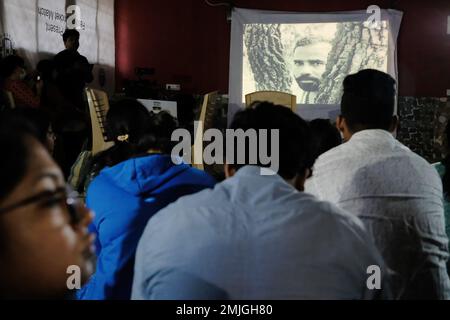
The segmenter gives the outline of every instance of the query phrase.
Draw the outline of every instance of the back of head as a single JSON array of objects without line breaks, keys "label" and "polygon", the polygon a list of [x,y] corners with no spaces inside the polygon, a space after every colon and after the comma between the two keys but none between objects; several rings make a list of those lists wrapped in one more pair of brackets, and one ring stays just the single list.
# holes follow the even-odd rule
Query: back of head
[{"label": "back of head", "polygon": [[171,154],[175,143],[171,140],[172,134],[178,127],[178,123],[176,119],[167,112],[163,111],[156,114],[152,113],[149,127],[147,132],[148,140],[149,147],[155,151],[164,154]]},{"label": "back of head", "polygon": [[[117,143],[126,142],[134,147],[139,148],[142,139],[148,127],[150,119],[150,115],[146,108],[136,100],[132,99],[125,99],[112,103],[106,117],[106,128],[108,136]],[[124,136],[128,136],[126,141],[122,141]]]},{"label": "back of head", "polygon": [[[285,179],[292,179],[297,175],[304,176],[306,169],[311,169],[314,163],[311,141],[311,133],[307,123],[287,107],[267,102],[257,102],[247,109],[239,112],[236,114],[230,126],[230,129],[241,129],[245,131],[252,129],[258,130],[263,129],[269,130],[268,135],[268,154],[279,157],[279,169],[277,173]],[[270,145],[270,129],[275,129],[279,130],[279,155],[273,155],[273,146]],[[248,154],[250,149],[248,140],[246,140],[246,164],[237,164],[236,160],[230,166],[237,169],[249,164],[249,159]],[[262,167],[269,167],[265,164],[261,164],[258,160],[258,165]],[[260,153],[259,146],[259,136],[258,139],[258,154]],[[243,150],[236,150],[235,157],[237,152],[241,152]]]},{"label": "back of head", "polygon": [[170,140],[172,132],[177,126],[176,120],[169,114],[164,112],[154,115],[150,114],[146,108],[136,100],[132,99],[125,99],[112,103],[106,118],[106,125],[107,135],[115,142],[115,146],[100,154],[95,162],[99,163],[99,170],[105,166],[113,166],[134,157],[145,155],[150,152],[170,154],[172,143]]},{"label": "back of head", "polygon": [[336,147],[342,143],[342,139],[340,134],[337,128],[331,124],[328,119],[315,119],[309,123],[312,133],[312,143],[314,150],[314,158],[318,157],[322,154]]},{"label": "back of head", "polygon": [[341,113],[351,131],[355,132],[366,129],[378,129],[389,130],[391,126],[394,113],[396,89],[396,81],[389,75],[380,71],[370,69],[366,69],[346,77],[343,84],[344,91],[341,103]]},{"label": "back of head", "polygon": [[75,29],[66,29],[62,36],[63,38],[64,44],[69,38],[73,37],[79,39],[80,37],[80,33]]},{"label": "back of head", "polygon": [[10,55],[1,60],[0,65],[0,76],[3,80],[11,76],[18,67],[24,68],[25,64],[24,60],[20,57],[16,55]]}]

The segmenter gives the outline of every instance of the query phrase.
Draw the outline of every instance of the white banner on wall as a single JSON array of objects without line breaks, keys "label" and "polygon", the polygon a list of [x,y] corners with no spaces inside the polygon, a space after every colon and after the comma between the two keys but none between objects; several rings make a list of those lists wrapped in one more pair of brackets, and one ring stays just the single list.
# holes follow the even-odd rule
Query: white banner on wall
[{"label": "white banner on wall", "polygon": [[79,52],[87,58],[94,65],[94,81],[90,86],[100,88],[110,93],[114,93],[115,57],[114,16],[114,0],[78,0],[74,1],[58,0],[0,0],[0,44],[3,53],[8,53],[11,46],[25,59],[29,67],[34,68],[40,60],[50,58],[64,49],[62,34],[66,27],[66,21],[75,25],[81,35]]},{"label": "white banner on wall", "polygon": [[342,82],[346,75],[368,68],[375,69],[388,73],[397,80],[397,39],[402,18],[402,13],[394,10],[382,10],[378,8],[379,12],[375,16],[379,21],[374,20],[373,10],[327,13],[312,13],[282,12],[242,9],[234,9],[232,16],[229,92],[230,103],[228,114],[229,122],[235,113],[243,107],[246,94],[256,91],[270,90],[286,92],[296,95],[298,113],[306,119],[323,118],[334,119],[339,112],[339,105],[342,94]]}]

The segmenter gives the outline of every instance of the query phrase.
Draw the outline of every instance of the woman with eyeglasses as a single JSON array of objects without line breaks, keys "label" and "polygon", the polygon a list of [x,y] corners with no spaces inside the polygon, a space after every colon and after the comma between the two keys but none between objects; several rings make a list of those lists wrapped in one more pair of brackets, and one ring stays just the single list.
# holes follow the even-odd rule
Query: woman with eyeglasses
[{"label": "woman with eyeglasses", "polygon": [[18,125],[17,120],[12,121],[2,114],[0,120],[0,150],[5,150],[0,158],[0,299],[62,299],[71,297],[78,280],[82,285],[93,271],[93,236],[88,233],[87,227],[93,218],[91,212],[78,202],[76,196],[67,190],[62,173],[42,144],[38,140],[36,130],[26,123]]}]

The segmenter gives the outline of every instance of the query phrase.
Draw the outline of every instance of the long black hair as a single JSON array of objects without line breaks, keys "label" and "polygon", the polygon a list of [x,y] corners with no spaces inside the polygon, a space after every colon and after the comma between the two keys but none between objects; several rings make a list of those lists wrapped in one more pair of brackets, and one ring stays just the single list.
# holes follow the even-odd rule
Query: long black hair
[{"label": "long black hair", "polygon": [[173,143],[171,139],[172,132],[178,127],[178,123],[169,113],[161,112],[157,114],[152,114],[140,103],[136,100],[132,99],[123,99],[111,105],[106,118],[106,127],[107,135],[115,142],[114,146],[96,156],[93,161],[96,171],[100,171],[106,166],[111,167],[116,165],[131,158],[145,155],[148,151],[152,149],[164,154],[170,154],[172,149]]}]

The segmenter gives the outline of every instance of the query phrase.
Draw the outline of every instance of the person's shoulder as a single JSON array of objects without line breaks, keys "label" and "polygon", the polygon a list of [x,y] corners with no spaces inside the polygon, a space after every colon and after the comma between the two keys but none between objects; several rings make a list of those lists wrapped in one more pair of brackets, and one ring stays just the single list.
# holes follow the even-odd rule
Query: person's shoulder
[{"label": "person's shoulder", "polygon": [[338,224],[349,226],[349,225],[358,228],[364,228],[362,223],[360,219],[354,215],[340,208],[331,202],[319,200],[315,196],[308,194],[309,198],[308,197],[309,205],[309,210],[313,210],[323,219],[333,221]]},{"label": "person's shoulder", "polygon": [[434,175],[436,173],[436,169],[430,162],[420,155],[410,149],[406,146],[401,143],[402,142],[397,141],[397,154],[399,158],[403,158],[404,159],[403,163],[405,164],[408,162],[413,166],[417,168],[420,168],[421,171]]},{"label": "person's shoulder", "polygon": [[157,213],[154,218],[152,218],[154,224],[163,224],[165,223],[174,225],[171,221],[176,221],[178,225],[195,223],[198,219],[202,220],[211,215],[212,212],[227,210],[231,207],[226,204],[226,198],[219,184],[211,188],[206,188],[196,193],[183,196],[179,198]]},{"label": "person's shoulder", "polygon": [[204,171],[198,169],[196,168],[190,167],[186,170],[186,174],[187,174],[191,177],[197,182],[203,185],[206,185],[211,187],[215,185],[217,182],[211,175]]},{"label": "person's shoulder", "polygon": [[327,163],[331,161],[335,161],[336,159],[348,157],[349,155],[349,151],[351,151],[351,145],[350,147],[348,143],[343,143],[329,150],[318,157],[316,161],[316,165],[318,163],[320,164]]},{"label": "person's shoulder", "polygon": [[57,53],[54,57],[55,61],[56,60],[60,59],[68,55],[69,54],[69,50],[65,49]]}]

